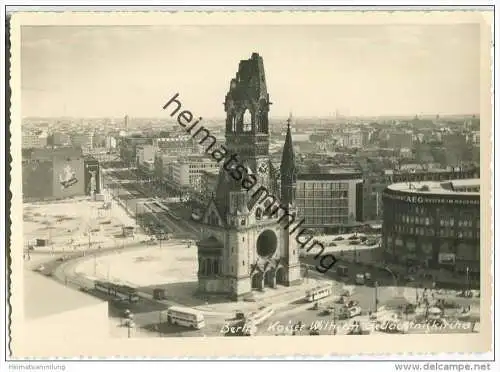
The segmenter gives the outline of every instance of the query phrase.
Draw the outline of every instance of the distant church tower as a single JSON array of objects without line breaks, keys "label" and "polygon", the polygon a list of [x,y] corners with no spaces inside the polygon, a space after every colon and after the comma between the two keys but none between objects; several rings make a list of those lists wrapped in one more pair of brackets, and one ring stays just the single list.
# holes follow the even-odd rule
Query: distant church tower
[{"label": "distant church tower", "polygon": [[[223,294],[234,300],[238,300],[250,294],[255,290],[260,291],[280,285],[288,286],[301,282],[298,245],[296,241],[284,227],[288,222],[279,218],[279,214],[272,213],[269,200],[261,199],[261,194],[254,194],[232,175],[233,168],[226,169],[223,165],[220,171],[216,190],[201,218],[202,239],[197,243],[198,255],[198,292],[208,294]],[[267,91],[263,60],[257,53],[253,53],[251,59],[240,61],[238,72],[231,81],[229,90],[224,103],[226,115],[226,146],[229,154],[237,155],[239,169],[244,176],[252,176],[279,202],[288,209],[290,215],[295,212],[295,192],[297,175],[294,158],[290,126],[289,120],[281,168],[279,172],[271,163],[269,153],[269,125],[268,114],[271,103]],[[281,177],[281,190],[278,182]]]}]

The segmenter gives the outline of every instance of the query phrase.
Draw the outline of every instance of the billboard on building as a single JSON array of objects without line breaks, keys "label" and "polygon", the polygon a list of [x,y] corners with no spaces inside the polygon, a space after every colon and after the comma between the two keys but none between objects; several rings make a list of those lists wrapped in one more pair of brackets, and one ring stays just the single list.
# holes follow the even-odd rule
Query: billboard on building
[{"label": "billboard on building", "polygon": [[22,176],[23,184],[22,188],[23,198],[39,200],[53,197],[53,164],[52,160],[34,160],[23,163],[22,172]]},{"label": "billboard on building", "polygon": [[55,197],[60,198],[82,195],[84,195],[84,162],[83,157],[70,157],[64,158],[58,157],[54,157],[53,162],[54,169],[53,176],[53,193]]},{"label": "billboard on building", "polygon": [[101,186],[100,188],[101,183],[100,166],[97,160],[93,159],[89,159],[84,161],[85,170],[84,181],[85,195],[92,195],[97,194],[101,192]]}]

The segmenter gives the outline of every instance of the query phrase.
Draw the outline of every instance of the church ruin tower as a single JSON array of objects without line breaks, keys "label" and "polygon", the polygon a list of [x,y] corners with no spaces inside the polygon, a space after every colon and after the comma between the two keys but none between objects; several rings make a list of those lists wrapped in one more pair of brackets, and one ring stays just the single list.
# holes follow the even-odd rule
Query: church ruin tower
[{"label": "church ruin tower", "polygon": [[[299,252],[295,239],[289,236],[289,231],[283,228],[284,220],[269,207],[283,205],[280,201],[282,193],[278,185],[280,174],[271,162],[269,152],[269,108],[271,104],[267,90],[263,59],[258,53],[253,53],[250,59],[240,61],[238,71],[230,83],[229,90],[225,98],[224,106],[226,114],[226,140],[225,147],[228,153],[220,170],[215,192],[201,218],[202,239],[197,243],[198,251],[198,292],[205,294],[222,294],[237,300],[249,295],[255,290],[261,291],[281,285],[289,286],[300,282]],[[255,180],[255,187],[248,186],[248,180]],[[292,203],[293,195],[287,198],[287,205]],[[285,184],[296,184],[287,178]],[[291,147],[291,136],[289,142]]]}]

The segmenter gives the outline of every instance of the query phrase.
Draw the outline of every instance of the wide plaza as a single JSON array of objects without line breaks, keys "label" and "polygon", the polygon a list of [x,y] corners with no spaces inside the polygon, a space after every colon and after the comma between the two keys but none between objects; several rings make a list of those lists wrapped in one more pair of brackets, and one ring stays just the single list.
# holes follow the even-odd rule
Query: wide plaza
[{"label": "wide plaza", "polygon": [[[95,201],[88,197],[80,197],[58,201],[27,203],[23,204],[23,223],[24,251],[47,253],[71,253],[97,249],[116,248],[133,243],[132,239],[123,237],[123,226],[135,226],[135,220],[112,200],[107,208],[104,201]],[[139,232],[135,237],[136,241],[146,237]]]},{"label": "wide plaza", "polygon": [[[236,311],[252,312],[267,306],[274,309],[273,315],[259,327],[258,335],[287,334],[284,327],[282,332],[278,325],[288,325],[300,322],[309,326],[320,322],[320,334],[331,334],[336,327],[338,335],[345,333],[352,319],[338,322],[325,309],[333,306],[335,299],[349,281],[338,277],[335,272],[338,265],[348,265],[351,278],[366,269],[364,264],[376,261],[376,247],[350,244],[349,236],[329,236],[317,237],[325,243],[326,251],[333,253],[342,261],[324,275],[316,272],[306,256],[301,260],[308,269],[302,285],[297,287],[280,287],[256,293],[252,302],[232,302],[220,297],[206,297],[197,294],[197,279],[198,263],[195,246],[191,240],[173,239],[166,241],[154,241],[137,229],[134,237],[125,238],[121,235],[123,226],[135,226],[135,219],[118,203],[111,201],[110,208],[103,208],[104,203],[85,198],[76,198],[72,200],[24,204],[24,223],[25,249],[34,246],[30,252],[33,257],[30,267],[34,269],[35,256],[42,255],[53,258],[54,264],[45,263],[47,274],[68,285],[76,284],[74,291],[83,285],[90,289],[96,280],[128,285],[137,289],[141,297],[140,303],[128,306],[134,314],[137,327],[133,332],[134,337],[183,336],[211,336],[220,335],[228,319],[233,317]],[[416,303],[418,297],[423,295],[423,288],[398,283],[386,272],[378,287],[366,285],[354,285],[350,299],[358,303],[363,313],[357,319],[369,329],[370,323],[367,314],[377,308],[394,307],[395,303]],[[207,327],[199,331],[191,331],[166,324],[162,313],[174,303],[195,308],[205,313]],[[116,306],[112,299],[93,292],[109,302],[111,334],[117,337],[128,337],[128,332],[121,327],[121,308]],[[306,291],[325,283],[333,284],[333,295],[320,301],[318,308],[304,301]],[[441,295],[463,307],[471,307],[468,317],[475,322],[479,319],[479,298],[467,299],[459,298],[449,292]],[[456,326],[452,329],[431,329],[423,327],[415,327],[409,332],[468,332],[468,328]],[[164,289],[168,299],[161,301],[153,299],[153,291],[157,288]],[[450,322],[459,318],[454,309],[445,312]],[[44,246],[35,246],[35,239],[47,240]],[[308,330],[296,334],[310,334]]]}]

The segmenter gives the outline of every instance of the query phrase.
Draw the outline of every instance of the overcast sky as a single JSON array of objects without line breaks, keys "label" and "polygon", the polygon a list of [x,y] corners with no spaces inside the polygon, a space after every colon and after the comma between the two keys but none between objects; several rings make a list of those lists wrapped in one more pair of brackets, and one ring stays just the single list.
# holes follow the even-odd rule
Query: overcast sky
[{"label": "overcast sky", "polygon": [[480,60],[479,25],[462,25],[346,26],[259,26],[93,27],[22,27],[22,116],[39,116],[120,117],[124,116],[161,117],[166,114],[160,108],[177,91],[185,107],[199,117],[224,117],[223,101],[240,60],[249,58],[254,51],[263,56],[269,94],[272,102],[271,116],[285,116],[291,111],[297,116],[323,116],[333,114],[336,110],[349,115],[467,114],[479,112]]}]

